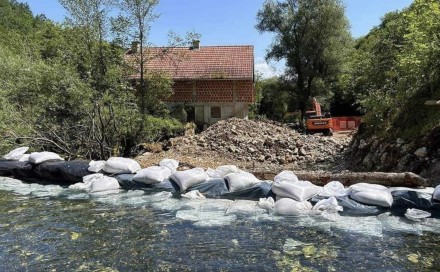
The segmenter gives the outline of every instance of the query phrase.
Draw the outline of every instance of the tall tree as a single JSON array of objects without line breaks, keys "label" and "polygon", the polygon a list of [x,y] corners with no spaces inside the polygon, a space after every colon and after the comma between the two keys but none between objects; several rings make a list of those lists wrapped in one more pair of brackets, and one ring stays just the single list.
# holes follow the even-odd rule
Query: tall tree
[{"label": "tall tree", "polygon": [[261,32],[271,32],[275,34],[275,38],[271,46],[268,50],[266,58],[278,60],[285,59],[287,68],[285,73],[295,82],[296,88],[292,90],[297,92],[300,110],[304,114],[311,96],[315,95],[314,88],[316,83],[327,82],[339,73],[346,53],[351,44],[351,36],[349,30],[349,23],[344,12],[344,7],[340,0],[266,0],[262,9],[258,12],[256,28]]},{"label": "tall tree", "polygon": [[146,114],[146,82],[144,77],[145,73],[145,67],[146,57],[144,49],[148,44],[148,37],[151,27],[151,23],[159,16],[154,12],[154,8],[159,4],[159,0],[119,0],[118,5],[123,14],[120,18],[119,22],[124,22],[127,24],[130,36],[139,43],[137,53],[139,58],[138,63],[140,77],[139,86],[140,97],[141,101],[140,105],[142,114]]}]

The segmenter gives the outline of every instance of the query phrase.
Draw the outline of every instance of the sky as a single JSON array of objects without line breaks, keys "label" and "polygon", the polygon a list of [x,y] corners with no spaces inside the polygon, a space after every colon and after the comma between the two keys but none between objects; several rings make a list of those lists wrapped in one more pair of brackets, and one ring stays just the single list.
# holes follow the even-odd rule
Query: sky
[{"label": "sky", "polygon": [[[284,62],[279,63],[272,61],[268,63],[265,60],[266,51],[272,41],[273,36],[267,33],[261,34],[255,28],[257,11],[262,7],[264,0],[161,0],[155,11],[160,15],[152,25],[149,41],[158,46],[168,45],[168,34],[170,30],[182,35],[189,31],[194,31],[201,34],[201,46],[206,45],[254,45],[255,69],[266,77],[282,73]],[[358,37],[365,35],[374,27],[378,25],[384,14],[391,11],[400,10],[410,5],[413,0],[342,0],[346,7],[346,14],[350,22],[352,35]],[[57,0],[20,0],[29,4],[34,15],[41,14],[54,21],[62,22],[67,14]]]}]

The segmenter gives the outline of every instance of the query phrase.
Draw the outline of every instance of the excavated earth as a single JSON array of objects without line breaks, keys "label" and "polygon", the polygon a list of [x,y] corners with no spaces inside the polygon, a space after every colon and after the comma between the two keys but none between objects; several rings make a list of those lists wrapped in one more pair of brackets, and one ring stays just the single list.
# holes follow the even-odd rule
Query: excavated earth
[{"label": "excavated earth", "polygon": [[158,164],[163,158],[172,158],[179,161],[182,169],[189,167],[215,168],[222,165],[232,164],[251,172],[275,172],[283,170],[343,170],[343,154],[352,139],[352,134],[337,134],[331,137],[326,137],[317,134],[313,135],[301,134],[286,125],[269,122],[247,120],[232,118],[218,122],[199,134],[174,138],[165,143],[145,146],[146,152],[136,158],[140,163],[144,167]]}]

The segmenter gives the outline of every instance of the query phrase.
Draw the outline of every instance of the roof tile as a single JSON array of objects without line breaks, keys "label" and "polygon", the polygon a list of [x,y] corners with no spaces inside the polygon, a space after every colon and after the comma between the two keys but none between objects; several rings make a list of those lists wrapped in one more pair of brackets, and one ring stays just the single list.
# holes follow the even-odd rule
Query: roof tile
[{"label": "roof tile", "polygon": [[[155,47],[144,49],[145,54],[148,60],[145,65],[146,70],[162,71],[168,73],[174,80],[191,79],[252,79],[254,71],[254,61],[253,46],[202,46],[198,49],[194,49],[179,47],[170,48],[160,47]],[[126,60],[131,67],[139,70],[139,65],[137,60],[140,55],[128,51],[125,56]],[[139,72],[135,72],[130,78],[140,78]]]}]

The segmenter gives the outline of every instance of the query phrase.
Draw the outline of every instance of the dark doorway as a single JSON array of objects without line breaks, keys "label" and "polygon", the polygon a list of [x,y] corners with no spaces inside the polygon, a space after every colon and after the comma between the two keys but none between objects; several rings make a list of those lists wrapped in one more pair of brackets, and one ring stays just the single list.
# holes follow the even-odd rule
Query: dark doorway
[{"label": "dark doorway", "polygon": [[185,110],[187,114],[187,122],[194,122],[195,124],[195,108],[192,106],[185,106]]}]

